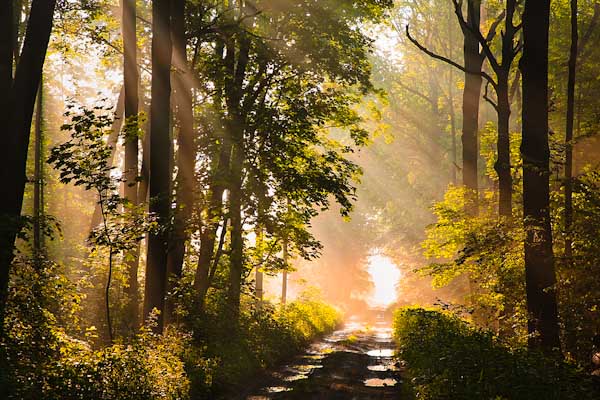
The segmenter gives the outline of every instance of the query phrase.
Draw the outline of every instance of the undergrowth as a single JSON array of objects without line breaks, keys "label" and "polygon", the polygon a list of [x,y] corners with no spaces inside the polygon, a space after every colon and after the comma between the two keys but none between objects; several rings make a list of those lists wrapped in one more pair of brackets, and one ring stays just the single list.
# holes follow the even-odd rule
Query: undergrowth
[{"label": "undergrowth", "polygon": [[394,335],[399,347],[399,357],[406,362],[407,374],[411,379],[416,398],[432,400],[443,399],[509,399],[513,400],[594,399],[600,398],[591,378],[575,365],[557,359],[553,359],[525,348],[512,348],[501,342],[490,332],[475,328],[456,316],[448,313],[418,308],[406,308],[397,311],[394,321]]}]

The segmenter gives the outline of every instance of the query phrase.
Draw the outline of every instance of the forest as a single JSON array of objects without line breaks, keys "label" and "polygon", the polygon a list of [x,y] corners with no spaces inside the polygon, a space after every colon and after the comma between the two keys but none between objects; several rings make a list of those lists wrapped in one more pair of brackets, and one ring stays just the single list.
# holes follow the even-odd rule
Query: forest
[{"label": "forest", "polygon": [[247,399],[600,399],[600,97],[600,0],[1,0],[0,5],[0,249],[0,399]]}]

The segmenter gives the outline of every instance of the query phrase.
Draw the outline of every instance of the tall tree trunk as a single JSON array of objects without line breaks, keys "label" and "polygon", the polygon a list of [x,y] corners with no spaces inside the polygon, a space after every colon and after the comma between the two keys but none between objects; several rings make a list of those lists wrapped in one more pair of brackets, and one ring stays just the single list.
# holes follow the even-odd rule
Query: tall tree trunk
[{"label": "tall tree trunk", "polygon": [[[463,175],[463,184],[473,197],[473,206],[467,211],[474,215],[477,214],[478,172],[478,134],[479,112],[482,78],[478,72],[482,69],[483,58],[479,50],[479,41],[472,32],[464,30],[464,65],[466,70],[473,73],[465,73],[465,82],[463,94],[463,120],[462,143]],[[474,30],[480,30],[480,16],[481,0],[467,0],[467,23]]]},{"label": "tall tree trunk", "polygon": [[523,207],[526,235],[524,247],[527,303],[528,314],[529,345],[533,348],[539,348],[549,352],[556,348],[560,348],[557,306],[555,287],[556,280],[552,242],[549,196],[549,160],[550,156],[548,138],[548,47],[550,0],[525,1],[523,20],[524,49],[520,65],[522,76],[523,99],[521,152],[523,160]]},{"label": "tall tree trunk", "polygon": [[[206,295],[211,283],[209,278],[211,273],[211,268],[215,268],[213,260],[215,245],[217,237],[216,237],[223,211],[222,197],[225,189],[224,185],[224,181],[218,178],[213,178],[213,180],[205,225],[200,235],[200,249],[197,268],[194,281],[194,287],[199,308],[203,310]],[[223,144],[229,151],[224,148],[220,151],[222,160],[219,164],[217,174],[221,176],[225,179],[229,165],[230,151],[231,147]],[[222,229],[227,229],[225,223]]]},{"label": "tall tree trunk", "polygon": [[38,262],[42,254],[43,242],[42,222],[43,212],[43,165],[44,163],[42,150],[43,140],[43,86],[43,80],[40,81],[37,98],[35,126],[34,159],[34,175],[33,222],[33,245],[36,262]]},{"label": "tall tree trunk", "polygon": [[3,324],[9,277],[16,236],[18,231],[26,180],[26,167],[31,125],[36,96],[38,90],[52,26],[56,0],[33,0],[31,7],[28,26],[22,52],[13,83],[11,79],[12,73],[13,41],[12,35],[13,15],[11,4],[0,7],[0,75],[0,88],[3,92],[0,110],[0,125],[5,131],[5,141],[0,153],[0,179],[3,183],[4,195],[0,197],[0,336],[3,332]]},{"label": "tall tree trunk", "polygon": [[[243,36],[238,40],[239,44],[234,72],[226,86],[228,112],[229,110],[228,127],[232,140],[230,192],[231,247],[228,299],[228,305],[234,327],[236,327],[239,319],[239,313],[243,267],[243,248],[242,191],[244,162],[246,157],[245,152],[245,134],[244,116],[241,111],[242,87],[246,73],[246,68],[249,60],[250,40]],[[232,40],[228,49],[228,54],[236,42]]]},{"label": "tall tree trunk", "polygon": [[[188,64],[186,49],[185,22],[185,0],[173,0],[172,34],[173,42],[173,63],[176,70],[173,75],[177,109],[177,117],[179,125],[177,140],[178,145],[177,162],[178,169],[177,180],[176,205],[173,229],[171,235],[167,266],[168,278],[168,292],[172,292],[175,282],[181,277],[186,244],[189,239],[189,224],[192,217],[194,185],[195,161],[194,124],[192,94],[190,87],[191,73]],[[168,299],[165,317],[170,321],[173,310],[173,302]]]},{"label": "tall tree trunk", "polygon": [[[285,305],[287,300],[287,291],[288,275],[287,270],[284,270],[282,276],[282,287],[281,302],[284,306]],[[288,243],[287,234],[286,234],[283,239],[283,260],[286,268],[287,268],[288,258]]]},{"label": "tall tree trunk", "polygon": [[511,112],[509,98],[508,75],[508,71],[504,70],[498,76],[498,83],[496,91],[498,104],[497,109],[498,124],[497,151],[498,157],[494,165],[494,167],[498,175],[499,191],[499,215],[508,218],[512,217],[512,179],[510,159],[510,114]]},{"label": "tall tree trunk", "polygon": [[564,188],[565,202],[564,206],[565,242],[565,258],[568,265],[572,265],[572,236],[571,232],[573,221],[573,181],[573,138],[575,95],[576,72],[578,51],[578,0],[570,0],[571,18],[571,41],[568,65],[567,109],[565,137],[565,177]]},{"label": "tall tree trunk", "polygon": [[[218,152],[215,157],[217,161],[212,170],[210,181],[209,199],[203,228],[200,233],[200,248],[194,282],[198,307],[202,310],[204,306],[205,298],[211,283],[210,275],[215,273],[210,269],[217,266],[213,261],[217,233],[223,213],[223,196],[229,177],[231,153],[231,141],[230,132],[226,129],[222,129],[224,124],[223,120],[212,133],[216,135],[214,143],[218,143]],[[214,104],[216,115],[223,116],[221,92],[224,88],[217,89]],[[217,41],[215,52],[218,58],[223,61],[225,47],[223,41]],[[232,70],[233,59],[224,63]],[[228,59],[232,59],[231,52],[226,54]],[[223,229],[226,229],[227,224],[223,223]]]},{"label": "tall tree trunk", "polygon": [[[258,306],[260,307],[264,298],[264,275],[261,269],[262,267],[262,261],[256,266],[255,279],[255,295],[257,299]],[[264,232],[263,227],[259,224],[256,228],[256,244],[257,248],[262,248],[263,244],[264,236]],[[263,253],[259,253],[260,259],[262,260]]]},{"label": "tall tree trunk", "polygon": [[[122,0],[122,30],[124,54],[124,98],[125,134],[124,145],[125,149],[124,172],[125,179],[124,197],[137,207],[138,201],[138,186],[137,182],[139,157],[139,140],[138,135],[139,127],[137,118],[139,109],[137,55],[136,14],[136,7],[135,0]],[[138,274],[140,246],[136,247],[126,255],[125,260],[127,267],[127,286],[126,293],[128,297],[127,304],[127,322],[129,329],[133,332],[137,327],[139,322],[138,307],[139,303],[138,286]]]},{"label": "tall tree trunk", "polygon": [[230,189],[230,196],[231,240],[230,271],[229,270],[228,306],[232,322],[236,327],[239,316],[239,312],[243,267],[243,237],[242,208],[242,178],[243,164],[245,157],[244,153],[243,132],[237,133],[233,144]]},{"label": "tall tree trunk", "polygon": [[145,319],[155,308],[160,312],[155,330],[162,333],[163,325],[167,272],[168,232],[170,209],[170,187],[171,180],[170,157],[172,145],[170,135],[170,101],[171,93],[170,72],[172,49],[172,44],[170,34],[170,18],[171,12],[169,0],[153,0],[152,5],[153,26],[152,31],[152,67],[150,133],[150,175],[149,188],[150,202],[149,211],[157,216],[161,229],[149,235],[148,244],[144,306],[144,315]]}]

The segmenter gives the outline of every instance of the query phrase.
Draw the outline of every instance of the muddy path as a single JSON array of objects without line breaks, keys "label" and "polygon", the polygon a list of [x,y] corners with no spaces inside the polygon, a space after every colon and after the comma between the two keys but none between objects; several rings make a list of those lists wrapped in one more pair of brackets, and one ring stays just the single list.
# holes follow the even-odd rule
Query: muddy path
[{"label": "muddy path", "polygon": [[401,399],[402,388],[401,368],[394,358],[394,344],[392,338],[392,331],[388,324],[383,321],[379,321],[372,325],[355,322],[350,322],[342,329],[337,331],[309,347],[306,352],[280,368],[269,373],[267,380],[249,396],[245,396],[245,400],[286,399],[353,399]]}]

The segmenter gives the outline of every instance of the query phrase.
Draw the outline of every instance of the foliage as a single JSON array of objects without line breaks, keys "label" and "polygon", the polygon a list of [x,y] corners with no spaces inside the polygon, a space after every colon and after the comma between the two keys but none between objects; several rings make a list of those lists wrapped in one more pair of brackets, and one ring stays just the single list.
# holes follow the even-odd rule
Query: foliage
[{"label": "foliage", "polygon": [[195,347],[204,349],[203,353],[206,358],[215,362],[210,371],[210,380],[206,380],[204,384],[193,384],[191,395],[195,398],[228,398],[242,388],[250,377],[265,369],[273,366],[282,360],[295,354],[317,337],[329,332],[336,328],[341,321],[339,313],[332,307],[313,297],[304,296],[280,308],[266,302],[258,304],[254,298],[244,296],[238,331],[232,332],[224,329],[231,325],[223,319],[226,300],[221,294],[213,292],[208,299],[206,314],[192,317],[197,328],[196,334],[198,338]]},{"label": "foliage", "polygon": [[433,276],[433,284],[439,286],[447,285],[460,277],[468,280],[470,294],[468,303],[474,308],[476,321],[489,327],[498,320],[501,333],[516,342],[524,341],[526,332],[526,322],[524,306],[524,286],[522,238],[524,233],[519,223],[496,218],[496,205],[493,192],[486,192],[479,201],[479,214],[475,217],[466,212],[472,197],[466,196],[464,188],[450,187],[446,193],[443,201],[436,203],[433,208],[438,221],[427,228],[427,239],[422,244],[426,255],[433,261],[419,272]]},{"label": "foliage", "polygon": [[511,348],[499,341],[491,332],[478,329],[453,315],[437,311],[414,308],[400,309],[395,315],[394,326],[394,336],[399,344],[400,356],[406,363],[408,372],[415,388],[417,398],[424,399],[545,399],[593,399],[598,397],[597,386],[594,390],[592,377],[587,376],[577,366],[521,348]]}]

